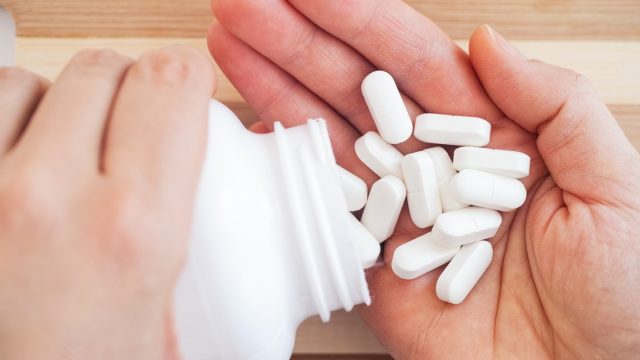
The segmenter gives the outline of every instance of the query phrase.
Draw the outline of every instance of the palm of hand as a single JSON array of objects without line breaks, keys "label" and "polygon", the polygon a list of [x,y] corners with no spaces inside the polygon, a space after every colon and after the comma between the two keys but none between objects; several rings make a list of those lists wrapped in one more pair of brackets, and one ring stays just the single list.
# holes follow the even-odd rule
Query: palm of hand
[{"label": "palm of hand", "polygon": [[[440,269],[410,282],[393,275],[390,264],[395,247],[426,232],[413,227],[405,208],[393,237],[384,244],[383,265],[370,269],[367,274],[373,298],[372,306],[361,310],[366,322],[396,358],[464,358],[473,355],[488,357],[524,351],[534,357],[569,354],[579,357],[609,354],[622,355],[639,344],[639,312],[632,307],[633,294],[640,294],[639,271],[631,267],[640,254],[637,230],[640,226],[640,201],[632,197],[639,192],[640,167],[637,153],[626,140],[605,107],[592,97],[593,91],[571,72],[528,61],[504,46],[504,41],[487,29],[478,30],[471,39],[471,58],[455,46],[435,25],[401,2],[392,0],[331,2],[214,0],[214,12],[220,23],[211,26],[208,46],[221,68],[268,127],[275,119],[291,125],[319,115],[327,120],[339,163],[372,184],[375,178],[356,157],[352,147],[356,137],[375,128],[360,94],[360,81],[377,67],[392,73],[403,92],[411,116],[425,111],[486,117],[493,125],[490,147],[523,151],[532,157],[531,175],[523,180],[529,192],[527,202],[519,211],[503,215],[503,227],[491,241],[494,246],[494,259],[487,272],[463,304],[455,306],[438,301],[434,288]],[[413,139],[398,146],[405,153],[421,150],[427,146]]]},{"label": "palm of hand", "polygon": [[[439,300],[435,294],[435,285],[441,269],[411,281],[400,280],[392,271],[390,266],[394,249],[405,242],[424,234],[425,230],[415,230],[405,208],[399,223],[407,225],[396,232],[386,243],[383,257],[384,265],[369,269],[368,278],[374,300],[372,306],[361,310],[366,320],[396,353],[398,358],[456,358],[507,355],[515,348],[536,358],[558,355],[579,355],[586,351],[603,352],[609,344],[604,340],[609,332],[629,332],[636,335],[637,311],[623,311],[634,307],[634,301],[628,294],[638,294],[637,275],[625,274],[623,269],[630,266],[628,251],[633,249],[637,239],[613,228],[611,224],[624,225],[618,210],[609,208],[593,209],[588,203],[559,188],[543,166],[537,166],[526,180],[528,191],[528,202],[514,213],[503,213],[503,223],[499,232],[491,241],[494,247],[494,258],[490,267],[466,300],[461,305],[450,305]],[[524,136],[519,128],[504,132],[505,140],[500,146],[536,154],[526,147],[508,140]],[[637,212],[634,218],[628,218],[626,223],[639,225]],[[610,307],[620,312],[612,314],[603,308]],[[612,273],[622,277],[613,281]]]}]

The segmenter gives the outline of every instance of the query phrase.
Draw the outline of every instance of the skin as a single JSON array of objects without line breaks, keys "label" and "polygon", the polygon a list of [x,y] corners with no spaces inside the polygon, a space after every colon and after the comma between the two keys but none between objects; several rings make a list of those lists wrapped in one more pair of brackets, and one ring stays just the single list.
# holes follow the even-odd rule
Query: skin
[{"label": "skin", "polygon": [[[435,24],[399,0],[285,1],[213,0],[215,20],[208,34],[210,50],[223,71],[261,118],[263,125],[254,126],[261,132],[270,129],[275,119],[294,126],[313,116],[327,119],[338,162],[371,184],[376,178],[355,156],[353,145],[358,136],[375,128],[360,92],[360,83],[367,73],[380,68],[394,75],[412,117],[423,112],[479,116],[491,122],[493,128],[490,147],[525,152],[532,157],[531,175],[523,180],[528,192],[527,203],[517,211],[503,214],[503,225],[493,240],[494,260],[486,273],[462,305],[450,305],[437,299],[434,287],[442,268],[409,282],[393,275],[390,264],[395,247],[426,232],[412,226],[405,208],[394,236],[384,243],[383,262],[366,272],[374,304],[360,310],[364,320],[395,359],[461,358],[554,358],[632,358],[640,352],[640,311],[637,305],[640,289],[640,157],[587,80],[575,72],[527,59],[491,28],[483,26],[471,35],[468,55],[455,45]],[[411,139],[397,147],[406,154],[428,146]]]},{"label": "skin", "polygon": [[[524,180],[529,193],[527,203],[518,211],[504,215],[503,227],[492,241],[496,253],[491,267],[462,305],[452,306],[436,299],[434,288],[440,269],[410,282],[398,279],[388,265],[397,246],[425,232],[414,228],[404,211],[395,235],[385,243],[383,262],[367,272],[374,303],[360,312],[381,341],[397,359],[521,357],[631,358],[640,351],[640,314],[635,301],[640,293],[640,235],[640,158],[587,81],[578,74],[524,58],[496,33],[484,26],[472,34],[469,56],[453,44],[434,24],[400,1],[363,0],[326,1],[226,0],[213,3],[219,23],[212,24],[209,35],[210,49],[224,71],[263,120],[251,129],[267,132],[277,118],[290,126],[320,115],[328,121],[338,161],[371,184],[376,177],[357,160],[352,146],[356,138],[374,127],[359,90],[360,82],[373,69],[383,69],[395,76],[412,116],[425,111],[481,116],[493,124],[491,147],[524,151],[533,158],[531,175]],[[185,257],[194,194],[206,143],[207,102],[216,85],[211,63],[195,50],[177,47],[149,52],[136,61],[107,51],[84,51],[73,58],[54,85],[19,68],[0,69],[0,298],[0,359],[154,359],[179,357],[171,317],[171,295]],[[407,154],[426,146],[412,139],[398,147]]]},{"label": "skin", "polygon": [[194,195],[206,144],[207,104],[215,85],[213,68],[206,56],[192,49],[178,47],[148,52],[137,61],[108,51],[84,51],[73,58],[53,85],[37,76],[18,68],[0,68],[0,262],[0,359],[153,359],[177,357],[170,315],[173,288],[185,258]]}]

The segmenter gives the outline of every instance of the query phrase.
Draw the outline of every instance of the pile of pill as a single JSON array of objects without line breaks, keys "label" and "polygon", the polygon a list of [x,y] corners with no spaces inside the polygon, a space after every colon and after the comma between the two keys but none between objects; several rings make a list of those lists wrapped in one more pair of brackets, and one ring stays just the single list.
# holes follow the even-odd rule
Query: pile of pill
[{"label": "pile of pill", "polygon": [[[516,209],[524,203],[527,191],[519,180],[529,175],[530,157],[521,152],[482,148],[489,143],[491,126],[486,120],[474,117],[428,114],[419,115],[415,122],[415,129],[393,78],[385,71],[374,71],[363,80],[362,91],[378,132],[368,132],[356,141],[355,148],[358,158],[380,178],[372,186],[369,193],[364,181],[341,167],[341,180],[349,210],[353,212],[364,208],[360,221],[353,215],[354,240],[364,267],[374,266],[379,256],[381,243],[391,237],[406,199],[411,220],[416,227],[425,229],[431,227],[430,231],[398,247],[393,255],[392,270],[399,277],[407,280],[416,278],[445,264],[449,263],[436,281],[436,295],[443,301],[458,305],[464,300],[489,266],[493,253],[492,244],[486,240],[495,235],[502,222],[502,216],[498,211],[508,212]],[[445,149],[436,147],[404,155],[392,145],[407,141],[412,134],[424,143],[460,146],[453,152],[453,162]]]}]

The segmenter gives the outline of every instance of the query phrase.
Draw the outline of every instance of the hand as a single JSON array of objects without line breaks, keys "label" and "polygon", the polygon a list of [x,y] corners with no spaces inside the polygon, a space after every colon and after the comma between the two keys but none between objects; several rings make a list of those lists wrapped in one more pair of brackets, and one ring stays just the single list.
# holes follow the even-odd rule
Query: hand
[{"label": "hand", "polygon": [[[559,356],[583,358],[600,357],[629,358],[640,351],[640,311],[636,303],[640,292],[640,157],[587,81],[579,74],[527,59],[488,27],[479,28],[470,39],[470,56],[461,50],[433,23],[399,0],[283,1],[214,0],[213,9],[218,21],[209,30],[209,48],[222,69],[268,127],[277,119],[293,125],[311,117],[323,117],[328,121],[338,161],[371,184],[375,178],[354,155],[353,142],[374,126],[360,92],[360,82],[370,72],[378,68],[391,72],[404,94],[407,107],[413,116],[425,112],[478,116],[491,121],[493,128],[490,147],[523,151],[532,157],[531,175],[523,180],[528,190],[528,202],[519,211],[503,214],[503,227],[493,239],[494,258],[490,268],[462,305],[445,304],[436,298],[434,286],[441,269],[412,281],[399,280],[391,271],[390,264],[395,247],[426,232],[412,227],[405,210],[393,237],[385,243],[383,265],[367,271],[373,298],[372,307],[360,309],[366,322],[396,359],[513,357],[514,352],[532,358]],[[426,146],[412,139],[398,147],[405,153],[420,150]]]},{"label": "hand", "polygon": [[192,204],[205,148],[208,100],[213,92],[214,76],[210,61],[194,50],[179,47],[149,52],[136,61],[107,51],[84,51],[73,58],[54,85],[37,76],[17,68],[0,68],[0,262],[0,359],[152,359],[175,356],[176,350],[171,327],[170,308],[174,285],[184,260],[189,236]]}]

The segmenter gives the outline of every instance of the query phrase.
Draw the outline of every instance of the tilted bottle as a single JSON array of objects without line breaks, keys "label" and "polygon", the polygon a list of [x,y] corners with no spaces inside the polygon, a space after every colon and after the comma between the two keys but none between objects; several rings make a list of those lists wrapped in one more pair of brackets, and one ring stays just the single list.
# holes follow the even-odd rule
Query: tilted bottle
[{"label": "tilted bottle", "polygon": [[222,104],[212,100],[210,107],[210,116],[207,153],[196,200],[189,256],[175,293],[175,320],[179,346],[185,360],[224,359],[288,359],[292,353],[296,329],[304,319],[317,314],[327,322],[333,309],[351,310],[357,304],[371,302],[363,271],[350,235],[351,231],[346,203],[339,182],[338,173],[325,122],[321,120],[309,120],[307,124],[285,129],[277,122],[272,134],[254,134],[247,130],[233,113]]}]

